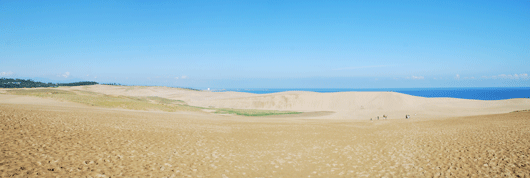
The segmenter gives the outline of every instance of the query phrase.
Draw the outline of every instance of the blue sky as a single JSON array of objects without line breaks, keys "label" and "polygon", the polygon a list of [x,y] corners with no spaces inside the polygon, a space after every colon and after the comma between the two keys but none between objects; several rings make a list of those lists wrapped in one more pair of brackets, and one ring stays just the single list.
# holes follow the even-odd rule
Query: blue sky
[{"label": "blue sky", "polygon": [[0,1],[0,77],[28,78],[53,81],[70,81],[85,80],[136,85],[157,85],[205,88],[389,88],[416,87],[530,87],[530,1],[295,1],[82,1]]}]

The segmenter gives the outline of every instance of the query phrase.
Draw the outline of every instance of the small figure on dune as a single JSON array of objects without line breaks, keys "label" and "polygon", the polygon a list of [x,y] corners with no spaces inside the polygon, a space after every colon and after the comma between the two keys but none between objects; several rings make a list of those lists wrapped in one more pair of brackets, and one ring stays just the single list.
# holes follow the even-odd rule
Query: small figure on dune
[{"label": "small figure on dune", "polygon": [[406,119],[409,119],[410,117],[410,115],[406,115]]},{"label": "small figure on dune", "polygon": [[379,120],[379,116],[377,116],[377,120]]},{"label": "small figure on dune", "polygon": [[387,119],[387,115],[383,115],[383,118],[386,119]]}]

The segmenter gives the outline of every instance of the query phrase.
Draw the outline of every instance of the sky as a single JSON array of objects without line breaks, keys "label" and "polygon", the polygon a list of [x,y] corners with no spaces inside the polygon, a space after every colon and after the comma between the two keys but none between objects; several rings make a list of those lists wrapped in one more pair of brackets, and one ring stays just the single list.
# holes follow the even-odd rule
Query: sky
[{"label": "sky", "polygon": [[55,82],[94,81],[102,83],[119,83],[129,85],[152,85],[199,88],[406,88],[433,87],[530,87],[530,1],[304,1],[102,1],[0,1],[0,77],[30,79]]}]

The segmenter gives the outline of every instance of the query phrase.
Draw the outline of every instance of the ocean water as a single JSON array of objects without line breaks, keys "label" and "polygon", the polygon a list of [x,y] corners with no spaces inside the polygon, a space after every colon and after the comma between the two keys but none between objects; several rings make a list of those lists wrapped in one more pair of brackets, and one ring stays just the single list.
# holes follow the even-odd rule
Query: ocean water
[{"label": "ocean water", "polygon": [[230,91],[245,92],[259,94],[264,94],[288,91],[309,91],[322,93],[356,91],[392,91],[415,96],[428,97],[445,97],[480,100],[498,100],[518,98],[530,98],[530,87],[494,87],[490,88],[384,88],[362,89],[336,88],[284,88],[280,89],[268,88],[240,89],[227,89],[211,90],[218,92]]}]

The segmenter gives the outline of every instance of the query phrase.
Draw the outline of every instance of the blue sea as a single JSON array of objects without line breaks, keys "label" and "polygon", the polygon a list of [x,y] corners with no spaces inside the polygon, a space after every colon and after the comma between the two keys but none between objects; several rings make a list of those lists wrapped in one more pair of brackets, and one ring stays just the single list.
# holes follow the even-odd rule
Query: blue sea
[{"label": "blue sea", "polygon": [[230,91],[245,92],[259,94],[264,94],[288,91],[309,91],[323,93],[357,91],[391,91],[411,95],[425,97],[445,97],[480,100],[498,100],[518,98],[530,98],[530,87],[498,87],[494,88],[383,88],[361,89],[337,88],[289,88],[275,89],[271,88],[267,89],[262,88],[246,89],[227,89],[211,90],[217,92]]}]

